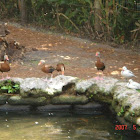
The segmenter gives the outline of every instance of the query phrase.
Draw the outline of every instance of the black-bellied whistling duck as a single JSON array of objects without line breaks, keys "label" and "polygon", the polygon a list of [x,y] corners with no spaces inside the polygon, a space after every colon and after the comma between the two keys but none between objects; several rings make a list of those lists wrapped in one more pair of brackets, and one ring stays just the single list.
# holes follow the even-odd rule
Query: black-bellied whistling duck
[{"label": "black-bellied whistling duck", "polygon": [[[9,62],[8,64],[9,59],[7,55],[4,55],[4,61],[5,62],[1,63],[0,68],[1,73],[2,71],[2,80],[4,80],[3,76],[3,72],[7,72],[10,71],[10,67]],[[10,77],[8,75],[8,73],[6,78],[9,79]]]},{"label": "black-bellied whistling duck", "polygon": [[[53,76],[53,70],[54,72],[55,68],[49,65],[47,65],[45,64],[45,60],[39,60],[41,61],[37,64],[40,65],[41,65],[41,69],[44,73],[48,74],[51,73],[51,80]],[[47,80],[46,78],[45,81]]]},{"label": "black-bellied whistling duck", "polygon": [[59,74],[60,71],[62,75],[64,75],[65,67],[66,66],[62,63],[58,63],[56,67],[56,71],[57,70]]},{"label": "black-bellied whistling duck", "polygon": [[[100,56],[100,52],[96,52],[96,55],[95,56],[97,57],[97,61],[96,61],[95,65],[98,71],[101,70],[102,72],[102,74],[105,68],[105,64],[101,61]],[[97,81],[98,79],[102,79],[104,78],[99,78],[99,73],[97,78],[96,76]]]}]

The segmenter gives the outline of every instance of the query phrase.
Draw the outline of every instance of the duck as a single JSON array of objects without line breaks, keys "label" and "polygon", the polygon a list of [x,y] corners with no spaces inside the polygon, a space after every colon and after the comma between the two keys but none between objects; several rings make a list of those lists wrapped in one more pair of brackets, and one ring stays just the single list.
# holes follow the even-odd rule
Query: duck
[{"label": "duck", "polygon": [[123,66],[122,68],[121,75],[126,79],[133,77],[136,77],[133,73],[132,71],[128,70],[126,66]]},{"label": "duck", "polygon": [[[105,71],[105,64],[101,61],[100,56],[100,52],[96,52],[96,55],[95,56],[97,57],[97,61],[96,61],[95,65],[98,71],[101,70],[102,72],[102,76],[103,74],[104,69]],[[104,78],[99,78],[99,73],[98,76],[94,79],[98,79],[96,80],[101,79],[102,80]]]},{"label": "duck", "polygon": [[60,71],[62,75],[64,75],[65,69],[65,65],[62,63],[58,63],[56,67],[56,70],[58,71],[58,75]]},{"label": "duck", "polygon": [[[41,71],[47,74],[51,73],[51,81],[53,77],[53,71],[56,69],[54,67],[49,65],[45,64],[45,60],[39,60],[41,61],[37,64],[41,66]],[[47,81],[47,78],[44,80]]]},{"label": "duck", "polygon": [[[4,80],[3,73],[3,72],[7,72],[11,71],[10,70],[10,66],[8,61],[9,61],[8,55],[5,54],[4,57],[4,63],[3,61],[0,65],[0,70],[2,73],[2,79],[0,80]],[[8,76],[8,73],[7,74],[6,80],[7,79],[11,78]]]},{"label": "duck", "polygon": [[129,81],[126,86],[129,88],[134,89],[140,89],[140,83],[136,82],[131,79],[129,79]]}]

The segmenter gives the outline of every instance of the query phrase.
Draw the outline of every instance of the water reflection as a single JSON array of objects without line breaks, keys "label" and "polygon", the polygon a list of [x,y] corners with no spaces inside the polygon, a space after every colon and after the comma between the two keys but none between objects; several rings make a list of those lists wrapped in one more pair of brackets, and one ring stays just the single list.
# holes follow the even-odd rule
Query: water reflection
[{"label": "water reflection", "polygon": [[121,140],[119,139],[128,140],[133,140],[138,138],[136,137],[129,137],[125,136],[118,131],[114,130],[115,125],[111,122],[108,116],[100,115],[76,115],[68,113],[62,114],[57,113],[53,112],[44,114],[44,113],[40,114],[34,113],[33,114],[27,113],[6,113],[2,112],[1,114],[0,112],[0,125],[1,123],[0,131],[1,135],[0,136],[0,140],[64,140],[68,139],[77,140],[86,140],[84,139],[93,140]]}]

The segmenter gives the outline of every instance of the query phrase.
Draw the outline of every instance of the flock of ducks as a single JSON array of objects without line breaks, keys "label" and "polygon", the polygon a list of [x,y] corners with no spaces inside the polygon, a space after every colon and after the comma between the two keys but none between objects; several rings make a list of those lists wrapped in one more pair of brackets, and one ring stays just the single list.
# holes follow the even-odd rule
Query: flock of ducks
[{"label": "flock of ducks", "polygon": [[[51,80],[53,76],[53,72],[56,70],[58,73],[59,75],[60,71],[62,75],[64,75],[65,69],[65,65],[62,63],[58,63],[55,68],[52,66],[45,64],[45,60],[39,60],[41,61],[37,64],[42,68],[40,68],[42,72],[46,73],[47,74],[51,73]],[[133,73],[132,71],[128,70],[126,66],[125,66],[123,67],[122,68],[121,74],[126,80],[129,79],[127,85],[125,85],[129,88],[136,89],[140,89],[140,84],[136,82],[129,78],[136,77]],[[102,72],[102,77],[99,76],[99,72],[97,77],[94,78],[97,80],[103,80],[103,72],[105,69],[105,64],[101,61],[100,56],[100,52],[96,52],[96,53],[95,57],[96,55],[97,60],[95,64],[96,67],[98,71],[101,70]],[[7,55],[4,55],[4,60],[0,65],[0,70],[2,73],[2,80],[7,79],[8,79],[10,78],[7,73],[7,77],[5,79],[3,76],[3,72],[7,72],[10,71],[9,59]],[[46,77],[45,81],[49,80]]]}]

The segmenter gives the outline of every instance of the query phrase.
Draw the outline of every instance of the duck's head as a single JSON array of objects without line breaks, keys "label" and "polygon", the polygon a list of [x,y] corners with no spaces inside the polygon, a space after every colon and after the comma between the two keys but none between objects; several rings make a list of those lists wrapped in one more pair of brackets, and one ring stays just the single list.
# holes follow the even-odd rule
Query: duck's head
[{"label": "duck's head", "polygon": [[100,52],[96,52],[96,55],[94,56],[100,57]]},{"label": "duck's head", "polygon": [[41,61],[37,64],[40,65],[45,64],[45,60],[39,60]]},{"label": "duck's head", "polygon": [[128,67],[124,66],[122,68],[123,71],[127,70],[127,68]]},{"label": "duck's head", "polygon": [[9,61],[8,55],[5,54],[4,56],[4,60]]}]

